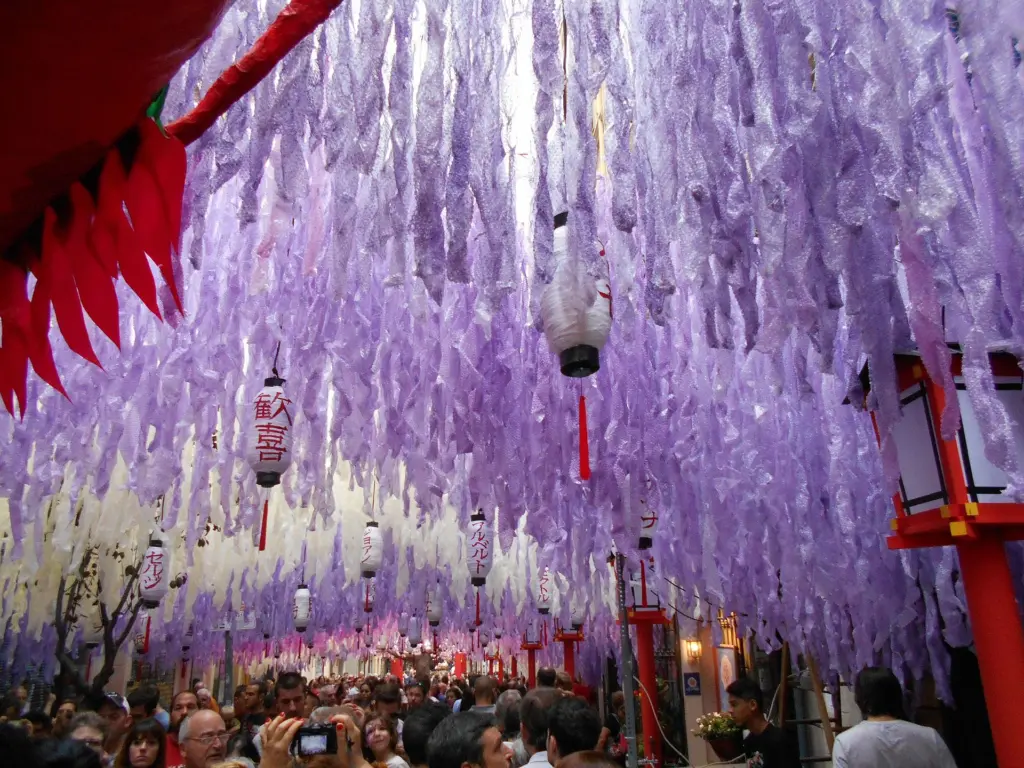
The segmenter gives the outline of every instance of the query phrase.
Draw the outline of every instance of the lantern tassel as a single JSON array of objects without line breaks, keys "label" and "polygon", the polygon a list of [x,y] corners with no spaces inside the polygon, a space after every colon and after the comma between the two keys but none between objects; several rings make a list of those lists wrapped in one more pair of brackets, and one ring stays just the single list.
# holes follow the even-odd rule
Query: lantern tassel
[{"label": "lantern tassel", "polygon": [[591,476],[589,453],[589,446],[586,401],[585,396],[581,394],[579,400],[579,452],[580,474],[581,479],[585,480],[589,480]]},{"label": "lantern tassel", "polygon": [[258,548],[260,552],[264,551],[266,547],[266,538],[268,523],[268,515],[269,499],[266,495],[263,500],[263,506],[261,530]]}]

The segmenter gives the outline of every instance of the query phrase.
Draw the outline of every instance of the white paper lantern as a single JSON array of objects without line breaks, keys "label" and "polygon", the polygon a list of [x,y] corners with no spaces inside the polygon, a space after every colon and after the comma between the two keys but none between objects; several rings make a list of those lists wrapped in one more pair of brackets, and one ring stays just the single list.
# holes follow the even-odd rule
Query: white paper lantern
[{"label": "white paper lantern", "polygon": [[192,644],[194,636],[194,625],[191,621],[188,625],[187,629],[182,641],[182,647],[184,651],[188,651]]},{"label": "white paper lantern", "polygon": [[388,643],[386,637],[381,637],[377,642],[377,649],[381,651],[387,649]]},{"label": "white paper lantern", "polygon": [[640,505],[640,525],[639,550],[645,550],[650,549],[653,545],[653,541],[657,530],[659,517],[656,510],[650,507],[645,501],[641,500]]},{"label": "white paper lantern", "polygon": [[363,635],[364,646],[368,648],[371,646],[372,642],[371,634],[368,632]]},{"label": "white paper lantern", "polygon": [[552,601],[553,582],[549,569],[545,568],[541,574],[539,582],[537,602],[537,606],[539,611],[542,615],[546,615],[550,613]]},{"label": "white paper lantern", "polygon": [[101,619],[97,610],[95,614],[85,620],[83,630],[83,641],[86,648],[91,650],[97,648],[103,643],[104,631]]},{"label": "white paper lantern", "polygon": [[439,626],[443,616],[443,605],[441,599],[440,584],[435,584],[432,589],[428,590],[427,599],[426,613],[429,624],[433,627]]},{"label": "white paper lantern", "polygon": [[552,350],[559,355],[561,371],[564,375],[576,378],[588,376],[600,369],[599,352],[606,342],[610,331],[612,319],[612,302],[610,284],[604,279],[595,281],[582,272],[575,274],[568,257],[568,238],[567,213],[555,216],[553,261],[557,268],[554,278],[542,293],[540,311],[546,337]]},{"label": "white paper lantern", "polygon": [[375,578],[363,579],[362,585],[363,597],[363,609],[365,613],[372,613],[375,599]]},{"label": "white paper lantern", "polygon": [[482,510],[472,514],[467,539],[468,552],[467,557],[467,564],[473,587],[480,587],[484,585],[493,565],[493,530]]},{"label": "white paper lantern", "polygon": [[408,630],[408,635],[407,639],[410,646],[414,647],[422,643],[422,620],[418,617],[414,615],[411,620]]},{"label": "white paper lantern", "polygon": [[275,375],[267,378],[263,388],[253,402],[251,410],[252,420],[249,428],[247,460],[257,477],[257,483],[262,487],[272,487],[279,484],[281,476],[292,463],[292,404],[281,389],[286,380]]},{"label": "white paper lantern", "polygon": [[280,643],[276,640],[273,645],[273,657],[278,660],[281,656],[282,651]]},{"label": "white paper lantern", "polygon": [[361,565],[362,576],[367,579],[373,578],[382,565],[383,551],[383,539],[378,523],[371,520],[364,529]]},{"label": "white paper lantern", "polygon": [[490,641],[490,637],[486,631],[481,630],[479,633],[479,640],[481,648],[486,648]]},{"label": "white paper lantern", "polygon": [[357,613],[351,620],[352,624],[354,630],[357,634],[363,632],[364,622],[363,617],[361,613]]},{"label": "white paper lantern", "polygon": [[578,630],[584,625],[586,612],[584,606],[577,606],[572,608],[571,613],[571,621],[573,629]]},{"label": "white paper lantern", "polygon": [[139,569],[139,583],[140,595],[143,606],[150,609],[158,607],[162,598],[168,593],[170,582],[170,557],[163,541],[154,534],[151,538]]},{"label": "white paper lantern", "polygon": [[136,652],[141,655],[147,654],[149,650],[151,623],[151,619],[150,614],[146,611],[141,611],[136,620],[134,627],[134,643]]},{"label": "white paper lantern", "polygon": [[496,627],[494,630],[494,637],[496,640],[500,640],[503,636],[503,631],[500,627]]},{"label": "white paper lantern", "polygon": [[300,584],[294,595],[293,604],[293,620],[295,628],[297,632],[305,632],[309,624],[311,612],[311,592],[305,584]]},{"label": "white paper lantern", "polygon": [[398,619],[397,625],[399,636],[403,638],[407,636],[409,627],[409,614],[402,612]]}]

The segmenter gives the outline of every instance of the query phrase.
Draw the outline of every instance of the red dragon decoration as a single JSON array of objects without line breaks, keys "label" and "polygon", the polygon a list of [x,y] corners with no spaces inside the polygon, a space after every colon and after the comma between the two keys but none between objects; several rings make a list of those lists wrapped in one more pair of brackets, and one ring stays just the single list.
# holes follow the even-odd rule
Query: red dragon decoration
[{"label": "red dragon decoration", "polygon": [[160,98],[153,100],[215,29],[231,0],[178,0],[172,3],[135,0],[6,0],[0,4],[0,97],[17,108],[17,118],[0,122],[0,262],[0,398],[12,415],[16,404],[25,415],[28,364],[42,380],[65,395],[49,341],[51,311],[70,350],[99,366],[88,335],[85,317],[119,347],[119,310],[114,284],[119,275],[154,314],[161,315],[149,260],[157,267],[178,312],[183,311],[175,275],[186,168],[186,147],[274,68],[280,59],[329,16],[342,0],[292,0],[252,49],[221,75],[193,112],[165,128],[158,123]]}]

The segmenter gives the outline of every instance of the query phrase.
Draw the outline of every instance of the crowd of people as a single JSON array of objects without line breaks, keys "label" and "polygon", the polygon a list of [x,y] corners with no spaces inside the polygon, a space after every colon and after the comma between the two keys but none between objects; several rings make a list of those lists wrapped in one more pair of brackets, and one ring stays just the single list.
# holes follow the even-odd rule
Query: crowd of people
[{"label": "crowd of people", "polygon": [[[0,725],[0,753],[18,758],[9,764],[34,768],[253,768],[508,768],[574,768],[578,766],[614,768],[619,764],[607,754],[616,749],[618,736],[602,721],[587,689],[575,689],[566,675],[547,668],[539,670],[537,687],[528,691],[522,677],[499,680],[486,675],[385,678],[349,676],[308,681],[295,671],[237,686],[231,705],[221,706],[199,680],[173,696],[164,710],[157,687],[143,683],[124,697],[112,691],[82,699],[54,701],[50,711],[6,712],[8,723]],[[297,747],[303,734],[322,734],[326,728],[336,735],[337,752],[304,756]]]}]

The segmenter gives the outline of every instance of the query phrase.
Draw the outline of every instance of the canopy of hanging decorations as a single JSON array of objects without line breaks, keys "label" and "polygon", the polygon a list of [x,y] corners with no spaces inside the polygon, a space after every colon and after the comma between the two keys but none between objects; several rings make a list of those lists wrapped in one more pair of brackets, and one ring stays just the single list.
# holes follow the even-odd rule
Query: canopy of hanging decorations
[{"label": "canopy of hanging decorations", "polygon": [[[239,658],[359,649],[397,635],[400,616],[467,645],[474,616],[500,649],[543,635],[545,606],[562,626],[587,621],[577,671],[595,681],[618,639],[609,551],[656,561],[643,589],[663,607],[689,615],[703,603],[738,612],[767,647],[780,635],[841,673],[881,660],[917,677],[930,670],[947,691],[943,645],[971,642],[953,551],[886,551],[896,473],[887,438],[900,417],[893,351],[916,347],[934,372],[952,340],[964,344],[964,379],[991,458],[1018,491],[1024,478],[986,360],[990,345],[1023,350],[1024,104],[1016,43],[1024,18],[1007,3],[983,0],[952,27],[941,3],[687,2],[512,0],[365,0],[315,4],[325,19],[222,116],[190,127],[179,230],[175,206],[136,208],[132,175],[167,163],[164,133],[144,128],[155,150],[130,169],[103,165],[97,196],[68,194],[103,227],[136,227],[164,287],[159,291],[141,249],[96,254],[105,306],[59,269],[29,273],[20,261],[22,292],[0,290],[1,345],[28,373],[22,386],[0,365],[0,392],[16,417],[0,419],[0,622],[19,631],[3,651],[14,669],[53,664],[52,608],[59,583],[93,550],[107,591],[150,549],[188,582],[147,612],[147,659],[213,658],[223,645],[214,627],[238,612],[261,617],[235,639]],[[68,185],[95,166],[172,74],[161,117],[172,128],[277,19],[284,2],[195,3],[206,19],[158,81],[139,81],[136,108],[63,183]],[[842,402],[864,400],[857,373],[870,366],[872,417]],[[41,229],[41,253],[64,237],[59,216]],[[950,435],[958,422],[954,396],[940,428]],[[470,582],[479,573],[480,608]]]}]

